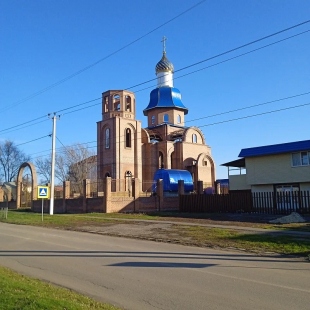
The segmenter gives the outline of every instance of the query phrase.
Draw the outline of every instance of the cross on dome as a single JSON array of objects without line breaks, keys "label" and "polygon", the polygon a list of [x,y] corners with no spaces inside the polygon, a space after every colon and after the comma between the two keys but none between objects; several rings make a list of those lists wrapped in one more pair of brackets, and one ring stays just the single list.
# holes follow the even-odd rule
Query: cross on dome
[{"label": "cross on dome", "polygon": [[163,53],[166,53],[166,43],[167,39],[164,35],[163,37],[164,38],[160,41],[163,42]]}]

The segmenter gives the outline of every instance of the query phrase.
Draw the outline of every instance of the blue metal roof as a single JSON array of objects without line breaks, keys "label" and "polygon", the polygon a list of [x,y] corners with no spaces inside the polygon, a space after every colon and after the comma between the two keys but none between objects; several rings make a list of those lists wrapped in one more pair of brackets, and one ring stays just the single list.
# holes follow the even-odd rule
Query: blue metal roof
[{"label": "blue metal roof", "polygon": [[184,189],[186,192],[191,191],[193,191],[193,182],[192,177],[189,171],[185,170],[171,169],[159,169],[155,172],[153,180],[156,181],[159,179],[163,179],[163,185],[164,191],[178,191],[178,181],[180,180],[184,180]]},{"label": "blue metal roof", "polygon": [[287,143],[270,145],[265,146],[257,147],[242,149],[239,155],[239,157],[250,157],[268,155],[293,152],[306,151],[310,151],[310,140],[306,140],[304,141],[300,141]]},{"label": "blue metal roof", "polygon": [[157,88],[151,91],[150,96],[150,100],[148,105],[146,109],[144,109],[144,115],[147,115],[147,111],[156,108],[176,108],[183,109],[185,114],[189,113],[187,108],[186,108],[182,102],[181,98],[181,94],[179,90],[177,88],[164,86],[166,87],[163,87]]}]

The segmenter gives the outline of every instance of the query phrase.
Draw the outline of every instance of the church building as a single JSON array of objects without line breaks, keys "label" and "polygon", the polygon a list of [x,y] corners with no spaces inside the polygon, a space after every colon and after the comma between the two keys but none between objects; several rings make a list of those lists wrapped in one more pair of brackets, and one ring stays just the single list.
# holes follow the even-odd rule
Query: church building
[{"label": "church building", "polygon": [[[211,148],[206,143],[205,137],[200,129],[196,127],[187,127],[185,117],[188,113],[188,108],[183,104],[180,91],[173,84],[174,65],[167,58],[164,44],[162,59],[156,64],[157,87],[150,94],[150,99],[143,112],[147,119],[147,128],[142,128],[141,121],[136,120],[136,108],[135,93],[125,90],[108,90],[102,94],[102,120],[97,123],[97,172],[98,178],[110,177],[119,180],[125,180],[129,178],[138,178],[141,183],[141,190],[146,191],[150,185],[146,182],[152,181],[155,173],[159,168],[188,170],[191,174],[195,185],[198,180],[203,181],[204,188],[214,187],[215,177],[215,164],[211,154]],[[126,190],[126,181],[117,186],[116,190]]]}]

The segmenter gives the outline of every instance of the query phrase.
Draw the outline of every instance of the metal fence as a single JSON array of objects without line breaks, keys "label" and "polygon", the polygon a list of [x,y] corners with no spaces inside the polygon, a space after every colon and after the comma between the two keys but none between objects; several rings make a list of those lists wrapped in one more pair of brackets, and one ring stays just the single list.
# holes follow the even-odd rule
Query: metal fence
[{"label": "metal fence", "polygon": [[181,195],[179,199],[181,212],[203,213],[228,212],[232,213],[237,212],[268,214],[289,214],[292,212],[297,212],[301,214],[310,214],[310,192],[306,191],[279,193],[267,192],[251,193],[249,190],[245,192],[232,192],[228,194],[200,195],[196,194],[188,195]]}]

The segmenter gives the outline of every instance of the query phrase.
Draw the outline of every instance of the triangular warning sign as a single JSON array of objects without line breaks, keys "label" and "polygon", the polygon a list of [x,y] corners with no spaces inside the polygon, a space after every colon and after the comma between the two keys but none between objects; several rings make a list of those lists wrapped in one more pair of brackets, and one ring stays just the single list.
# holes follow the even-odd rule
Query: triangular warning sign
[{"label": "triangular warning sign", "polygon": [[42,196],[46,196],[47,194],[47,192],[45,188],[41,188],[43,189],[40,189],[39,195]]}]

